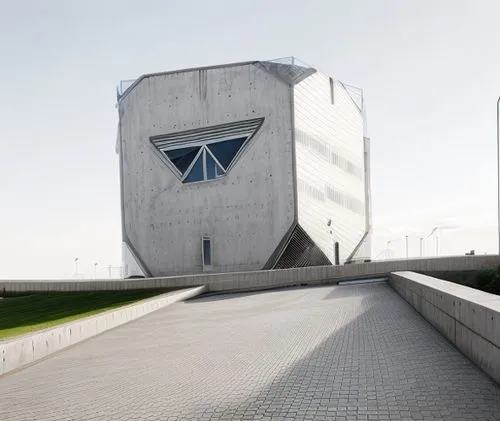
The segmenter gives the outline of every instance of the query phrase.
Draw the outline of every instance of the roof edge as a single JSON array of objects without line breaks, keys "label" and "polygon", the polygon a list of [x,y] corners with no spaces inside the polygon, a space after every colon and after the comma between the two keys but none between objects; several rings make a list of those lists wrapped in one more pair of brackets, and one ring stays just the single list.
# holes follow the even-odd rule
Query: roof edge
[{"label": "roof edge", "polygon": [[181,73],[200,70],[208,70],[220,68],[241,66],[245,65],[249,65],[259,63],[258,59],[253,61],[238,62],[216,65],[194,67],[190,68],[186,68],[177,70],[166,71],[151,73],[147,73],[140,76],[120,95],[118,99],[118,104],[143,80],[152,77],[167,75],[172,74]]}]

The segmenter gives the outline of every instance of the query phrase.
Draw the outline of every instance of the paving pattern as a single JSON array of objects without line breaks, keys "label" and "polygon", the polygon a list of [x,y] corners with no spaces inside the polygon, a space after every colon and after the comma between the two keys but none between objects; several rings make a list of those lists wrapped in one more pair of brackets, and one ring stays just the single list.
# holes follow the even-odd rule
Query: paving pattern
[{"label": "paving pattern", "polygon": [[294,289],[262,293],[211,296],[173,305],[134,322],[101,335],[18,372],[0,377],[0,420],[106,420],[338,420],[500,420],[500,388],[460,353],[410,307],[386,284],[377,284]]}]

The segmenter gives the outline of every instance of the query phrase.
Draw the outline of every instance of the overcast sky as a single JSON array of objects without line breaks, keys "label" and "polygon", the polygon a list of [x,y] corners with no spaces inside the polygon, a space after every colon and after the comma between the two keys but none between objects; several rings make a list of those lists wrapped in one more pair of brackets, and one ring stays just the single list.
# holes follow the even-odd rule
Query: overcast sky
[{"label": "overcast sky", "polygon": [[[144,73],[240,61],[270,59],[293,55],[340,80],[363,88],[368,111],[368,133],[372,140],[373,256],[384,257],[388,239],[393,258],[405,254],[403,235],[409,235],[409,256],[420,254],[418,235],[428,235],[435,225],[459,227],[440,231],[439,254],[463,254],[471,248],[482,254],[498,252],[496,217],[496,100],[500,92],[500,2],[496,0],[333,0],[315,1],[271,0],[152,1],[0,0],[0,278],[66,278],[75,275],[74,257],[79,256],[79,271],[91,278],[96,261],[98,276],[108,276],[108,265],[121,265],[121,244],[118,161],[114,151],[117,120],[115,89],[120,79],[133,79]],[[425,241],[425,254],[436,255],[434,236]]]}]

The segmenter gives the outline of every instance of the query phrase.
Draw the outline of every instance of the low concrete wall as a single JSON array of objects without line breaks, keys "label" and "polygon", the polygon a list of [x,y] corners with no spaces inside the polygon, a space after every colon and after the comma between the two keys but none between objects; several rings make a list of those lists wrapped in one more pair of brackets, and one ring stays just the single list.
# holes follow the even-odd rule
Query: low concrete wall
[{"label": "low concrete wall", "polygon": [[116,309],[44,330],[3,341],[0,341],[0,375],[22,367],[45,357],[51,354],[113,328],[129,322],[176,302],[196,296],[206,291],[206,287],[203,286],[167,293]]},{"label": "low concrete wall", "polygon": [[0,281],[0,295],[13,293],[55,291],[81,291],[104,290],[141,289],[183,287],[205,285],[211,291],[259,290],[280,287],[306,284],[311,285],[326,283],[335,283],[339,280],[354,279],[365,277],[383,277],[394,271],[413,271],[422,272],[458,270],[462,271],[496,267],[500,265],[500,259],[498,255],[488,256],[460,256],[403,260],[380,261],[369,263],[338,266],[328,266],[312,267],[278,270],[198,275],[125,280],[59,280],[37,281]]},{"label": "low concrete wall", "polygon": [[500,383],[500,296],[483,292],[478,290],[427,276],[411,272],[396,272],[389,275],[389,282],[396,291],[460,350],[494,379]]}]

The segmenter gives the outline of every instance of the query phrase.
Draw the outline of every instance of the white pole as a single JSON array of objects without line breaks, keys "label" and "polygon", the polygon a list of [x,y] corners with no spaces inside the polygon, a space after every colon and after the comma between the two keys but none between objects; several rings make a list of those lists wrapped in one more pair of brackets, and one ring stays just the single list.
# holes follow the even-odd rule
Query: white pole
[{"label": "white pole", "polygon": [[500,96],[497,101],[497,198],[498,202],[497,203],[498,225],[498,234],[499,248],[498,252],[500,256],[500,120],[499,122]]}]

